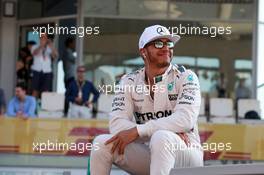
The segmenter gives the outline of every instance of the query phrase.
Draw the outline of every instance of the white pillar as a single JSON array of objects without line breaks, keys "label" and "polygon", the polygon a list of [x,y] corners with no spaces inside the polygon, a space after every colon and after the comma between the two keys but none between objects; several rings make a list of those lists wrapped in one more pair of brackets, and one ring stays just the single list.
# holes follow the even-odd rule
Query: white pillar
[{"label": "white pillar", "polygon": [[[2,12],[1,10],[0,29],[0,79],[0,83],[1,89],[2,87],[5,93],[6,99],[7,100],[8,100],[12,97],[14,93],[15,79],[16,73],[15,66],[17,54],[17,31],[18,33],[16,22],[17,22],[16,17],[4,17]],[[3,4],[4,0],[0,0],[1,4],[4,9]],[[11,0],[16,3],[17,5],[17,0]],[[17,11],[17,7],[15,7],[16,12],[15,13],[16,15]]]},{"label": "white pillar", "polygon": [[[77,63],[75,64],[79,65],[82,65],[83,63],[83,43],[84,37],[79,37],[77,34],[76,36],[76,43],[77,41],[76,45],[77,57]],[[82,0],[77,0],[77,27],[83,27],[84,25],[84,3],[86,3]]]},{"label": "white pillar", "polygon": [[260,102],[261,110],[261,116],[263,120],[264,118],[264,75],[263,77],[264,71],[264,49],[263,51],[264,45],[264,1],[260,0],[258,2],[258,21],[257,46],[257,86],[257,98]]}]

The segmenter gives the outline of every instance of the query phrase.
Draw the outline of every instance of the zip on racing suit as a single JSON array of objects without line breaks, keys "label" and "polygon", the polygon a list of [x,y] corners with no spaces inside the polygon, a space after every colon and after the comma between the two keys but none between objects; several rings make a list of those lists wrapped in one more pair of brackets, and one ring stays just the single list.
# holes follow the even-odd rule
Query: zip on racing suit
[{"label": "zip on racing suit", "polygon": [[[149,89],[146,88],[145,69],[142,69],[122,77],[119,87],[113,100],[111,116],[109,124],[111,135],[98,136],[94,142],[99,144],[100,149],[91,153],[91,172],[98,174],[109,174],[112,163],[133,174],[152,174],[163,175],[168,174],[172,167],[178,167],[203,166],[203,153],[198,132],[197,119],[199,112],[201,100],[199,82],[195,73],[190,70],[186,70],[183,66],[179,66],[170,64],[169,68],[161,75],[154,78],[154,100],[149,94]],[[115,154],[111,155],[110,151],[111,147],[103,145],[105,141],[121,131],[129,129],[137,126],[137,130],[141,139],[128,145],[125,150],[125,154],[122,156]],[[102,167],[99,166],[99,161],[103,161]]]}]

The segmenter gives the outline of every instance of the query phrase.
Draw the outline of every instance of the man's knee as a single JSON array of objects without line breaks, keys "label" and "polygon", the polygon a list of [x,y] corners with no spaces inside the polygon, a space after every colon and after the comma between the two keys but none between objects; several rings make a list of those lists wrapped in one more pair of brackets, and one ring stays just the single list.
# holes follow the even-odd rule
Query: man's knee
[{"label": "man's knee", "polygon": [[159,150],[163,150],[174,151],[180,149],[178,148],[185,149],[186,147],[186,146],[181,138],[176,134],[170,131],[164,130],[157,130],[152,136],[150,142],[150,146],[151,150],[155,150],[155,149]]},{"label": "man's knee", "polygon": [[172,137],[176,135],[176,134],[172,133],[174,132],[163,130],[159,130],[155,132],[151,137],[150,144],[150,148],[153,149],[157,148],[158,149],[166,149],[166,145],[167,146],[173,142],[173,141]]},{"label": "man's knee", "polygon": [[110,146],[105,145],[105,142],[111,138],[113,136],[109,134],[105,134],[97,136],[96,136],[94,140],[93,141],[94,148],[97,148],[92,150],[93,153],[98,152],[105,151],[109,149],[108,147]]}]

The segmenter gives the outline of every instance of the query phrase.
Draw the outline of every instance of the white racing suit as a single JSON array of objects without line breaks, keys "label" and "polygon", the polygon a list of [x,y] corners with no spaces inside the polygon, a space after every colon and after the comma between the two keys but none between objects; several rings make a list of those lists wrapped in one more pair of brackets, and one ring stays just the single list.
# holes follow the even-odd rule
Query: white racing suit
[{"label": "white racing suit", "polygon": [[[115,97],[112,104],[112,111],[110,114],[110,135],[101,135],[95,138],[94,142],[99,146],[99,150],[92,150],[91,155],[91,175],[103,175],[110,174],[112,163],[129,173],[139,175],[143,174],[160,175],[168,175],[172,168],[181,167],[203,166],[203,153],[198,132],[197,119],[199,112],[201,100],[199,81],[195,73],[190,70],[185,70],[184,66],[179,66],[171,64],[164,74],[154,78],[155,86],[154,99],[152,99],[146,86],[145,72],[144,68],[133,73],[123,76],[120,82],[120,87],[116,93]],[[118,155],[117,151],[111,155],[111,150],[112,144],[104,145],[105,141],[109,139],[114,135],[121,131],[129,129],[135,127],[137,128],[140,138],[126,147],[124,155]],[[183,132],[184,137],[180,137]]]}]

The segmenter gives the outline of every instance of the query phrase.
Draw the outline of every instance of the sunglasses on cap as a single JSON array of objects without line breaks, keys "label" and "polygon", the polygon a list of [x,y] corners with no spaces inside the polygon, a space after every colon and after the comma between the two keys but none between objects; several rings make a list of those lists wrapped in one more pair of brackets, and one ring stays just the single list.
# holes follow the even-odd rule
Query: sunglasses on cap
[{"label": "sunglasses on cap", "polygon": [[154,45],[155,48],[160,49],[164,47],[165,44],[169,49],[172,49],[174,47],[174,43],[171,41],[164,42],[159,40],[154,40],[156,41],[153,41],[147,44],[146,46],[153,45]]}]

